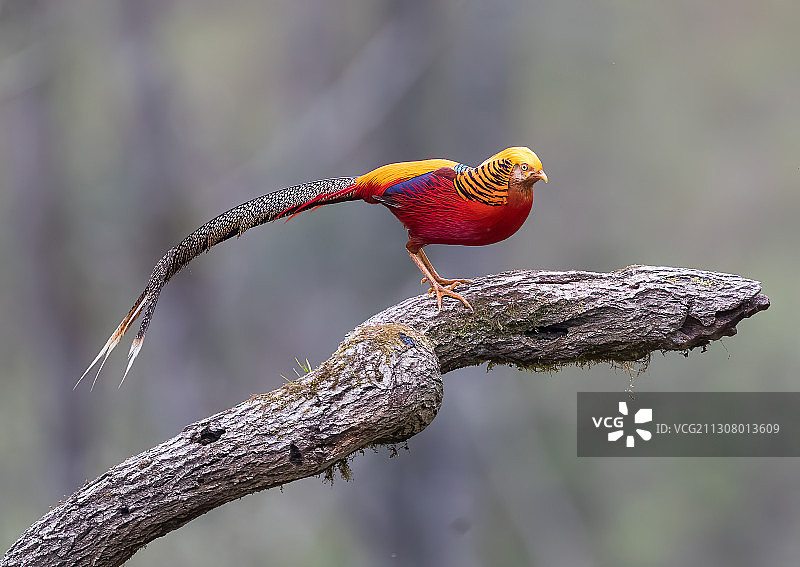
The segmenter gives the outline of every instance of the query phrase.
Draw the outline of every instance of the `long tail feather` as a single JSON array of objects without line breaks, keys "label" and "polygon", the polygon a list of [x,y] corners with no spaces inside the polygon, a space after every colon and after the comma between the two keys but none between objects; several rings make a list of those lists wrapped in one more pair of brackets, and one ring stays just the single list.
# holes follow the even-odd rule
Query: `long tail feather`
[{"label": "long tail feather", "polygon": [[137,318],[146,299],[146,292],[143,292],[131,308],[126,316],[117,327],[98,354],[78,380],[72,389],[76,389],[81,382],[88,374],[100,360],[100,364],[92,384],[91,389],[93,389],[103,367],[110,354],[118,344],[133,322]]},{"label": "long tail feather", "polygon": [[194,258],[217,244],[234,236],[239,236],[248,229],[284,217],[291,217],[300,212],[326,204],[359,199],[354,183],[357,178],[348,177],[316,181],[295,186],[261,196],[231,209],[201,226],[168,251],[155,266],[147,285],[124,319],[119,324],[106,343],[75,385],[75,389],[96,364],[100,364],[92,384],[93,388],[108,357],[138,317],[143,314],[139,330],[130,348],[127,365],[120,386],[124,381],[140,351],[161,291],[168,281]]},{"label": "long tail feather", "polygon": [[130,350],[128,356],[128,362],[125,371],[121,380],[118,387],[121,388],[142,346],[143,338],[136,337],[132,342]]}]

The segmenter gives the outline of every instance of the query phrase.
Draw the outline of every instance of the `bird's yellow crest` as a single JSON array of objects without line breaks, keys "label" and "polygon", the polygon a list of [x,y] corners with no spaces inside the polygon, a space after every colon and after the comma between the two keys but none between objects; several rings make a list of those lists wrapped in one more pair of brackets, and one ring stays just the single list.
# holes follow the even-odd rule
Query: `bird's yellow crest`
[{"label": "bird's yellow crest", "polygon": [[484,161],[481,165],[487,164],[490,162],[500,160],[509,160],[514,164],[520,164],[525,163],[534,171],[539,171],[543,169],[542,163],[538,157],[533,151],[526,147],[510,147],[501,151]]}]

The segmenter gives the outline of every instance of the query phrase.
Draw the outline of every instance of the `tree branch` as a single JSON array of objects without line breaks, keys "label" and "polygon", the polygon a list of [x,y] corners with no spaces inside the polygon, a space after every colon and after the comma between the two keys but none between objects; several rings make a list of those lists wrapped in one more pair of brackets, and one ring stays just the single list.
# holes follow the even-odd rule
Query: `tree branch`
[{"label": "tree branch", "polygon": [[397,443],[417,434],[433,420],[442,400],[441,373],[487,361],[541,369],[574,362],[639,360],[658,350],[687,350],[735,333],[738,321],[770,306],[758,282],[732,275],[678,268],[634,266],[613,273],[517,271],[480,278],[460,288],[476,310],[473,314],[454,301],[446,301],[441,313],[429,297],[413,297],[376,315],[350,333],[335,353],[315,370],[271,393],[254,396],[234,407],[190,425],[172,439],[128,459],[88,483],[26,530],[0,561],[0,566],[119,566],[141,547],[216,507],[247,494],[338,468],[347,477],[346,458],[353,452],[375,444]]}]

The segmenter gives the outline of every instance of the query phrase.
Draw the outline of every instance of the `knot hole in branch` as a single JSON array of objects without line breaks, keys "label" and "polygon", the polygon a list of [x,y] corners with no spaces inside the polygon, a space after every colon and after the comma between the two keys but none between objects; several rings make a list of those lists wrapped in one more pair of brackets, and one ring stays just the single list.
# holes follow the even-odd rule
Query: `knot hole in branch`
[{"label": "knot hole in branch", "polygon": [[198,432],[194,432],[190,438],[193,443],[198,443],[202,445],[208,445],[219,440],[226,431],[224,428],[213,428],[207,424]]}]

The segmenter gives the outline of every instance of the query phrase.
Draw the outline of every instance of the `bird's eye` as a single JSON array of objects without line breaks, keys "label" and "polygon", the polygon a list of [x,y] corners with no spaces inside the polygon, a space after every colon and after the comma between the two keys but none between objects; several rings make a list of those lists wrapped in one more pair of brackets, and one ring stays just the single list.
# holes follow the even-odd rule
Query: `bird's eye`
[{"label": "bird's eye", "polygon": [[524,163],[522,164],[521,165],[521,169],[522,171],[526,171],[528,169],[528,165]]}]

